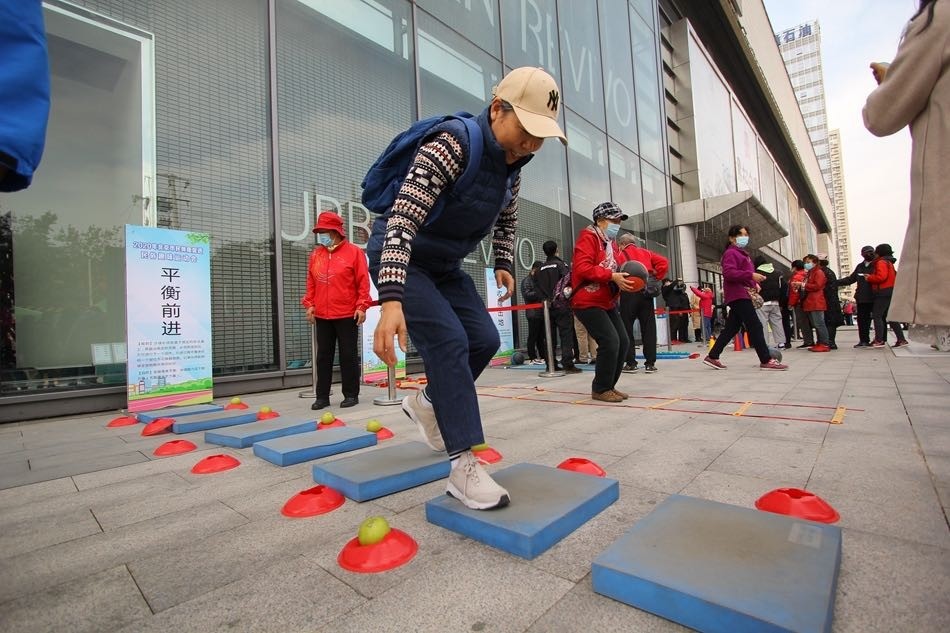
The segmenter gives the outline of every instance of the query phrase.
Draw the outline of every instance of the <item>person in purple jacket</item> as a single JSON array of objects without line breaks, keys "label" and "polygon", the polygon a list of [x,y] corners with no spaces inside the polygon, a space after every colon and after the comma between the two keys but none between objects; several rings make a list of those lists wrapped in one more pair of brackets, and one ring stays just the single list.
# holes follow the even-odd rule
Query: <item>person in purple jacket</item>
[{"label": "person in purple jacket", "polygon": [[742,225],[733,225],[728,232],[728,243],[721,259],[724,299],[729,311],[725,326],[703,362],[708,366],[718,370],[727,368],[719,359],[724,348],[739,331],[740,325],[744,326],[760,361],[760,368],[768,370],[788,370],[787,366],[772,358],[764,337],[762,326],[748,290],[756,290],[759,282],[764,280],[765,276],[756,272],[752,259],[747,250],[750,238],[748,228]]}]

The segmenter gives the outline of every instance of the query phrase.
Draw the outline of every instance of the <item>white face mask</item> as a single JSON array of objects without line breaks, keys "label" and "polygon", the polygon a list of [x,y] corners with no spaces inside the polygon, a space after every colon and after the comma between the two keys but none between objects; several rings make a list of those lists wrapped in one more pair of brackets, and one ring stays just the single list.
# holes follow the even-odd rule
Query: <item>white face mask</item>
[{"label": "white face mask", "polygon": [[609,223],[604,231],[607,238],[612,240],[616,238],[621,228],[619,224]]},{"label": "white face mask", "polygon": [[328,248],[333,245],[333,238],[329,234],[325,233],[318,233],[317,236],[317,241],[322,247]]},{"label": "white face mask", "polygon": [[741,248],[746,248],[749,243],[749,236],[737,236],[736,239],[736,245]]}]

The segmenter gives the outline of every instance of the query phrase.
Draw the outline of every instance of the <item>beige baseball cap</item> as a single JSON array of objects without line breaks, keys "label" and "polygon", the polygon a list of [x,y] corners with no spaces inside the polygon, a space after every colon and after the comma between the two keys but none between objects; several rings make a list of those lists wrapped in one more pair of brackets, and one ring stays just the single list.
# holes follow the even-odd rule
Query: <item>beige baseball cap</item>
[{"label": "beige baseball cap", "polygon": [[520,67],[507,74],[493,90],[494,97],[504,100],[512,105],[519,121],[528,133],[539,138],[558,137],[566,146],[567,140],[558,123],[558,116],[560,105],[560,93],[554,78],[543,69],[538,67]]}]

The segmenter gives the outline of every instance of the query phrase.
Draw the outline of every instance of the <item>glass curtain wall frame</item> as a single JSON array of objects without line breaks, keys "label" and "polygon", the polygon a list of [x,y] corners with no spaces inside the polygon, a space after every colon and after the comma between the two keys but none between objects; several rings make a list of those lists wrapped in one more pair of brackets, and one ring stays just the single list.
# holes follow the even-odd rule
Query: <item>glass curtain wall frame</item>
[{"label": "glass curtain wall frame", "polygon": [[150,32],[80,6],[53,0],[43,3],[51,81],[51,106],[44,158],[29,189],[0,197],[0,234],[4,255],[0,263],[3,291],[0,295],[0,314],[4,335],[0,351],[0,395],[45,396],[53,392],[115,387],[125,384],[124,224],[155,225],[156,162],[154,37]]},{"label": "glass curtain wall frame", "polygon": [[315,245],[312,229],[320,212],[331,211],[342,215],[347,239],[363,248],[375,217],[360,204],[362,177],[390,139],[416,119],[415,48],[410,2],[403,0],[271,0],[275,6],[276,149],[278,209],[282,263],[282,293],[285,369],[308,367],[311,361],[310,326],[299,303],[306,291],[309,257]]}]

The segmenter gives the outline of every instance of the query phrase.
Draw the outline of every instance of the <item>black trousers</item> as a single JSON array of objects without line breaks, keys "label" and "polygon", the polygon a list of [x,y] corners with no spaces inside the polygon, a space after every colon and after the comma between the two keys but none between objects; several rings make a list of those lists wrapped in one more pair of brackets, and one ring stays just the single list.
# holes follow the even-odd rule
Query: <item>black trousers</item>
[{"label": "black trousers", "polygon": [[[689,328],[689,314],[671,314],[669,317],[669,321],[671,333],[671,338],[683,342],[689,342],[688,330]],[[677,308],[674,310],[687,309],[689,308]]]},{"label": "black trousers", "polygon": [[359,397],[360,363],[358,352],[358,336],[359,328],[353,317],[339,319],[316,319],[317,366],[317,383],[315,390],[316,400],[328,400],[332,378],[334,353],[339,342],[339,358],[342,382],[342,391],[344,398]]},{"label": "black trousers", "polygon": [[527,342],[526,347],[529,360],[533,360],[539,358],[543,359],[546,358],[546,341],[544,329],[544,323],[543,316],[538,318],[527,318],[528,329]]},{"label": "black trousers", "polygon": [[[561,359],[563,367],[569,367],[574,366],[575,352],[574,341],[575,335],[573,325],[573,312],[569,309],[560,309],[556,310],[552,309],[550,313],[552,332],[546,333],[551,337],[552,345],[552,350],[555,350],[554,340],[559,340],[561,351]],[[549,369],[554,367],[554,359],[548,359],[548,365]],[[555,331],[558,336],[554,336]]]},{"label": "black trousers", "polygon": [[871,302],[865,302],[857,303],[857,321],[859,337],[859,341],[865,343],[870,343],[870,330],[872,322],[873,307],[875,303]]},{"label": "black trousers", "polygon": [[875,336],[875,340],[879,341],[886,342],[887,338],[887,327],[890,326],[898,342],[905,340],[904,334],[900,324],[896,322],[891,322],[887,321],[887,316],[892,296],[889,291],[887,294],[875,296],[873,306],[873,319]]},{"label": "black trousers", "polygon": [[595,366],[595,374],[591,388],[593,393],[601,393],[613,389],[620,377],[629,344],[629,337],[625,331],[617,307],[610,310],[594,307],[576,310],[574,314],[598,344],[598,351]]},{"label": "black trousers", "polygon": [[653,298],[642,292],[631,293],[626,292],[621,293],[619,307],[621,320],[629,340],[629,349],[624,362],[636,366],[636,345],[633,336],[633,324],[635,320],[639,321],[645,364],[652,365],[656,363],[657,333]]},{"label": "black trousers", "polygon": [[790,346],[791,342],[794,337],[794,334],[792,324],[793,320],[791,311],[786,304],[785,306],[781,306],[781,311],[783,327],[785,338],[785,343],[786,347]]},{"label": "black trousers", "polygon": [[729,344],[740,329],[740,325],[744,327],[749,336],[750,342],[755,349],[761,364],[765,363],[772,359],[765,340],[762,325],[751,299],[738,299],[728,304],[729,312],[726,323],[712,348],[708,354],[710,358],[718,359],[727,344]]}]

